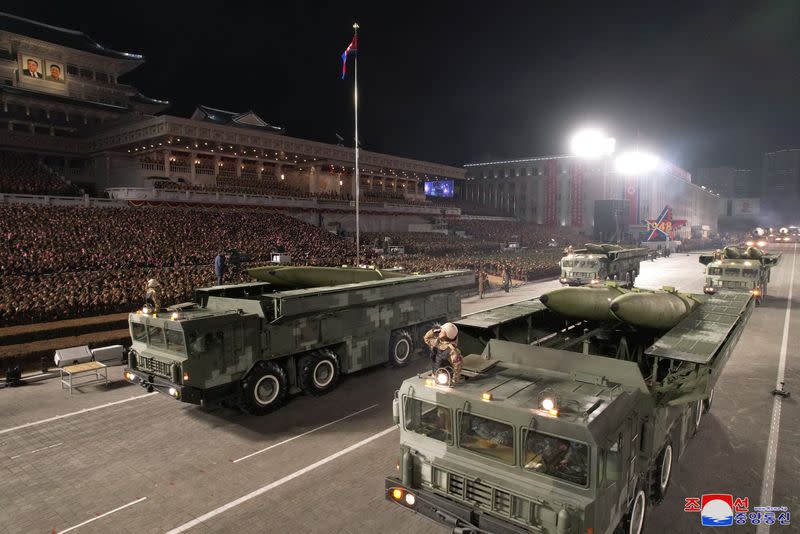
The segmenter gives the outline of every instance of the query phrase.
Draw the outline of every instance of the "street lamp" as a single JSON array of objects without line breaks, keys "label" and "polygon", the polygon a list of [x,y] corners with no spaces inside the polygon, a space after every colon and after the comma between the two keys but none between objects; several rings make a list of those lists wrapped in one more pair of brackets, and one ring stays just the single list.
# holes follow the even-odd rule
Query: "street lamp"
[{"label": "street lamp", "polygon": [[613,153],[615,148],[615,139],[607,136],[602,130],[590,128],[580,130],[573,135],[570,141],[570,150],[572,154],[582,158],[597,158],[609,155]]},{"label": "street lamp", "polygon": [[622,153],[615,159],[615,169],[618,173],[630,176],[640,176],[648,174],[655,170],[659,167],[661,161],[659,157],[651,153],[635,150]]}]

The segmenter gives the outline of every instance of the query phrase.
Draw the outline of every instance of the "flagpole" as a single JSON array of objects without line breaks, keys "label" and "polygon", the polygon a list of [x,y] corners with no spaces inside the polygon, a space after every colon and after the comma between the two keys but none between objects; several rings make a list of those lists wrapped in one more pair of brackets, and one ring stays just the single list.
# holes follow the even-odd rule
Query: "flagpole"
[{"label": "flagpole", "polygon": [[[356,267],[360,266],[360,229],[359,212],[360,190],[359,159],[358,122],[358,92],[357,75],[358,53],[356,44],[356,52],[354,60],[354,99],[355,131],[354,135],[355,141],[355,214],[356,236]],[[359,28],[358,22],[353,24],[354,34],[354,40],[357,39],[357,31]]]}]

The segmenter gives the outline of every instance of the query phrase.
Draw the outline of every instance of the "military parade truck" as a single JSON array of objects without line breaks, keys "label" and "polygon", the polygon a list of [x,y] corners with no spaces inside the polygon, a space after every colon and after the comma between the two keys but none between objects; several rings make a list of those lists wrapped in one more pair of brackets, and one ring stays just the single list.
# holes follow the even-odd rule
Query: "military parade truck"
[{"label": "military parade truck", "polygon": [[746,293],[724,293],[707,296],[680,293],[671,288],[656,292],[628,290],[614,286],[562,288],[536,299],[466,316],[456,322],[464,358],[462,369],[463,383],[450,388],[424,373],[404,381],[395,397],[393,411],[400,428],[399,474],[385,480],[385,499],[465,533],[608,533],[620,528],[630,534],[641,534],[647,507],[661,502],[670,484],[673,462],[682,454],[712,402],[714,386],[732,352],[753,309],[753,297]]},{"label": "military parade truck", "polygon": [[704,293],[711,294],[722,291],[730,291],[749,292],[755,297],[756,305],[760,305],[767,293],[767,288],[770,277],[771,268],[779,262],[781,255],[765,253],[759,249],[750,246],[743,250],[737,247],[727,247],[712,254],[701,254],[699,260],[705,266],[705,274]]},{"label": "military parade truck", "polygon": [[577,249],[566,255],[560,260],[561,274],[559,281],[565,285],[576,286],[602,282],[608,280],[615,280],[632,287],[640,270],[640,263],[647,259],[648,249],[644,248],[625,248],[619,245],[607,244],[602,245],[587,243],[583,249]]},{"label": "military parade truck", "polygon": [[[255,414],[266,414],[282,405],[290,393],[324,394],[335,388],[340,375],[388,362],[398,366],[406,365],[427,327],[461,314],[461,299],[465,292],[474,291],[474,273],[467,271],[453,271],[302,289],[277,289],[274,284],[261,282],[197,289],[193,303],[178,304],[162,314],[146,308],[128,315],[132,344],[124,374],[126,379],[147,389],[167,393],[180,401],[203,405],[222,403],[238,405]],[[311,285],[314,280],[301,280]]]}]

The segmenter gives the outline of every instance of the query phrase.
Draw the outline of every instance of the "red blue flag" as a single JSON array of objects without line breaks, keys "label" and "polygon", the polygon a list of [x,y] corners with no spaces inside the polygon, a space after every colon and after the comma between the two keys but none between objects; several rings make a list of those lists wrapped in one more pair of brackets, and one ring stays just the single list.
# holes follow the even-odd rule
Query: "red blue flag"
[{"label": "red blue flag", "polygon": [[358,39],[356,35],[354,35],[352,40],[345,50],[341,55],[342,61],[342,79],[345,79],[346,73],[346,64],[347,58],[350,53],[357,53],[357,43]]}]

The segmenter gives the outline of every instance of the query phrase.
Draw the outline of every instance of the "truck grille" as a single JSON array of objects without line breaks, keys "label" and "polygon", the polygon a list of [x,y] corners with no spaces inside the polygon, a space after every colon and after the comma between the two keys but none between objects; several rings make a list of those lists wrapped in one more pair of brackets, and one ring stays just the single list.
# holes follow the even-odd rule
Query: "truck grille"
[{"label": "truck grille", "polygon": [[471,479],[433,466],[432,486],[446,493],[456,499],[511,518],[529,523],[531,517],[532,505],[529,501],[513,496],[509,493],[492,486],[478,479]]},{"label": "truck grille", "polygon": [[137,367],[141,370],[146,370],[167,378],[172,378],[171,373],[171,363],[162,362],[153,358],[148,358],[141,356],[137,356]]}]

